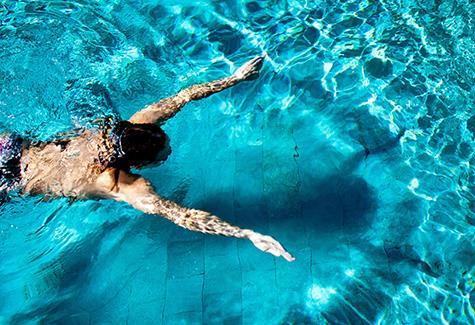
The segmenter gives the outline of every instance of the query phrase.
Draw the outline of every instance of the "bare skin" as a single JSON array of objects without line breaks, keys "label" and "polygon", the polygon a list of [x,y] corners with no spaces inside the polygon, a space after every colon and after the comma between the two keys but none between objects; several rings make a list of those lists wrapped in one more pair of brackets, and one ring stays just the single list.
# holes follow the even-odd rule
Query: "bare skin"
[{"label": "bare skin", "polygon": [[[22,185],[24,192],[60,197],[60,196],[83,199],[92,198],[102,198],[125,202],[144,213],[162,216],[182,227],[194,231],[210,234],[249,239],[256,247],[275,256],[281,256],[290,261],[295,260],[282,246],[279,242],[271,237],[260,234],[249,229],[241,229],[207,212],[183,207],[158,195],[149,181],[142,177],[124,170],[108,167],[105,163],[113,154],[113,147],[104,130],[86,130],[81,135],[69,139],[66,145],[60,142],[32,145],[23,150],[21,161]],[[263,57],[256,57],[242,66],[232,75],[216,81],[192,86],[179,92],[175,95],[148,106],[133,115],[128,121],[134,123],[163,123],[178,113],[187,102],[204,98],[233,86],[243,81],[257,78],[263,62]]]}]

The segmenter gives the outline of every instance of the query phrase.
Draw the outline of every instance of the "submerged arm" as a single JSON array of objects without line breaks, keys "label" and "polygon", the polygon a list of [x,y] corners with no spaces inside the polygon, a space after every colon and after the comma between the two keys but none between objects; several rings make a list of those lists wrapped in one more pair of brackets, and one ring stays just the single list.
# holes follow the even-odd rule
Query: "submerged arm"
[{"label": "submerged arm", "polygon": [[260,234],[249,229],[242,229],[227,222],[207,212],[183,207],[172,201],[161,198],[153,189],[150,183],[142,177],[121,171],[117,180],[117,186],[112,189],[107,180],[108,178],[112,177],[112,173],[103,175],[99,178],[98,185],[105,189],[104,196],[119,201],[127,202],[135,208],[149,214],[156,214],[164,217],[178,225],[189,230],[210,234],[249,239],[255,246],[261,250],[272,254],[276,256],[281,256],[290,261],[295,260],[282,246],[281,244],[271,237]]},{"label": "submerged arm", "polygon": [[194,85],[181,91],[175,95],[161,100],[146,107],[133,115],[129,120],[131,123],[152,123],[163,122],[172,117],[188,102],[194,100],[198,100],[204,98],[233,86],[243,81],[257,78],[263,63],[263,57],[258,56],[243,65],[232,75],[222,79],[202,84]]}]

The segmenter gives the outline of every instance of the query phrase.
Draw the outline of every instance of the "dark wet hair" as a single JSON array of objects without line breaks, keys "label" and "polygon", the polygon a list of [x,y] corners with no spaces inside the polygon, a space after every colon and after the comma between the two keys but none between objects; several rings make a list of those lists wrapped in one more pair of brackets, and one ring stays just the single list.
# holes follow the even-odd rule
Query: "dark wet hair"
[{"label": "dark wet hair", "polygon": [[134,167],[138,168],[159,162],[161,162],[156,160],[162,150],[169,150],[168,145],[168,137],[159,125],[151,124],[134,124],[127,121],[120,121],[114,130],[114,132],[117,137],[117,147],[118,155],[116,163],[117,163],[123,167]]},{"label": "dark wet hair", "polygon": [[5,189],[10,188],[17,184],[21,177],[21,171],[20,162],[23,148],[24,140],[19,134],[15,133],[4,133],[0,135],[0,192]]}]

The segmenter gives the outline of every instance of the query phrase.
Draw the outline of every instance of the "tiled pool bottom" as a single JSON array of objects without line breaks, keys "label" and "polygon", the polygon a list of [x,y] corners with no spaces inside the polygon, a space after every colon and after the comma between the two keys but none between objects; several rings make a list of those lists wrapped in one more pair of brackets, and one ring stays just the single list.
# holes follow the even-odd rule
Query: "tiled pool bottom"
[{"label": "tiled pool bottom", "polygon": [[[21,281],[23,285],[17,289],[22,301],[38,307],[14,318],[19,321],[38,317],[67,324],[108,323],[176,324],[205,323],[253,324],[308,323],[358,323],[437,322],[440,314],[431,312],[440,309],[445,319],[458,319],[471,310],[464,308],[463,298],[456,298],[447,287],[440,287],[439,281],[452,281],[451,277],[470,279],[457,270],[471,263],[470,256],[465,260],[441,261],[454,272],[440,274],[445,270],[424,261],[432,252],[418,252],[414,243],[414,228],[419,226],[422,206],[402,182],[391,176],[395,171],[386,167],[387,161],[369,156],[355,171],[333,175],[321,174],[317,181],[308,175],[301,174],[301,184],[294,184],[298,192],[289,191],[290,183],[275,186],[261,185],[266,191],[249,191],[249,182],[236,182],[234,188],[227,188],[226,181],[213,183],[207,182],[194,206],[206,209],[244,226],[249,226],[279,238],[298,259],[291,264],[258,251],[246,241],[190,233],[156,217],[144,216],[114,203],[80,203],[64,209],[51,226],[56,233],[60,223],[67,229],[89,229],[71,245],[67,246],[39,274]],[[220,165],[200,168],[200,173],[219,175],[222,181],[232,177],[237,180],[264,173],[264,162],[252,170],[241,165],[244,160],[238,154],[235,161]],[[377,169],[380,184],[370,184],[354,174],[373,175]],[[441,245],[445,244],[442,237],[434,238]],[[393,199],[396,192],[402,193],[397,199]],[[163,165],[163,173],[171,172]],[[255,183],[265,179],[255,177]],[[45,208],[44,203],[35,209]]]},{"label": "tiled pool bottom", "polygon": [[188,106],[165,127],[172,140],[173,154],[161,167],[142,171],[162,195],[188,206],[204,209],[242,226],[274,236],[298,259],[292,263],[265,255],[246,242],[186,232],[158,217],[145,216],[124,205],[108,201],[70,202],[63,200],[44,202],[35,197],[15,198],[1,205],[0,232],[0,296],[0,323],[38,322],[72,324],[155,324],[159,323],[300,324],[393,324],[474,323],[474,223],[473,114],[475,74],[471,15],[475,5],[467,1],[423,2],[315,1],[169,2],[98,2],[94,4],[5,1],[0,8],[2,60],[0,67],[0,120],[2,127],[43,139],[76,126],[87,126],[90,119],[114,113],[128,118],[136,109],[190,84],[220,77],[259,52],[268,53],[261,78]]}]

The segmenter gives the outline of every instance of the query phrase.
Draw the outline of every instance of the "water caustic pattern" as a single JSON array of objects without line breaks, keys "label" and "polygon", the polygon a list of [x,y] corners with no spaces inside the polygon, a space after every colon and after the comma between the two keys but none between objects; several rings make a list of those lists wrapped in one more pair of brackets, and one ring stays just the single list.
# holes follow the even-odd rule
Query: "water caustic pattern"
[{"label": "water caustic pattern", "polygon": [[2,1],[0,7],[0,119],[2,128],[43,140],[78,126],[93,127],[93,119],[116,114],[126,118],[139,108],[191,84],[221,77],[256,54],[267,54],[261,78],[190,105],[165,126],[172,140],[173,154],[163,166],[143,171],[162,195],[192,207],[208,210],[243,227],[250,227],[278,238],[298,259],[292,263],[263,254],[244,241],[190,233],[156,217],[145,216],[121,204],[106,201],[72,202],[63,199],[46,202],[38,197],[12,195],[1,204],[0,233],[1,323],[21,324],[28,321],[65,324],[112,323],[153,324],[162,323],[293,324],[316,323],[344,324],[475,323],[475,210],[474,203],[475,65],[475,4],[469,0],[387,1],[205,1]]}]

